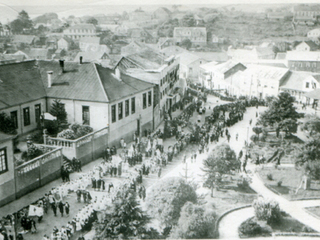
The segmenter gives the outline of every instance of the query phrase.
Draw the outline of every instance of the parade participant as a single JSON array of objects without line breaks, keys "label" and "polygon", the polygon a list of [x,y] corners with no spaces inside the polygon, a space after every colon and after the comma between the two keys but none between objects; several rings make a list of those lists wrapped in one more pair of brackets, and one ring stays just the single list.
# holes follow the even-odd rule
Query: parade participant
[{"label": "parade participant", "polygon": [[160,165],[158,167],[158,178],[162,177],[161,176],[162,169]]},{"label": "parade participant", "polygon": [[31,218],[30,222],[31,228],[31,233],[33,234],[37,232],[36,223],[33,218],[32,220]]},{"label": "parade participant", "polygon": [[50,239],[45,233],[43,239],[44,240],[50,240]]},{"label": "parade participant", "polygon": [[236,133],[236,141],[238,141],[238,133]]},{"label": "parade participant", "polygon": [[82,164],[80,160],[78,159],[77,158],[77,163],[78,171],[81,172],[82,172]]},{"label": "parade participant", "polygon": [[60,202],[59,200],[58,206],[61,216],[62,217],[63,217],[64,209],[64,205],[61,200]]},{"label": "parade participant", "polygon": [[[79,188],[76,192],[77,197],[77,201],[80,202],[81,202],[81,191]],[[80,186],[79,187],[80,189]]]},{"label": "parade participant", "polygon": [[69,216],[70,206],[70,205],[67,201],[64,205],[65,210],[67,217]]},{"label": "parade participant", "polygon": [[73,157],[72,162],[73,170],[77,172],[78,172],[77,166],[77,162],[75,157]]}]

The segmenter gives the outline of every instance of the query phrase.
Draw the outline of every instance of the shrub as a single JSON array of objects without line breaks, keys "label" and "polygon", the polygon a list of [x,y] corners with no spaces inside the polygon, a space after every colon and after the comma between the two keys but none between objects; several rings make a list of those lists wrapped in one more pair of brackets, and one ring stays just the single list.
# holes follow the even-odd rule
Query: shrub
[{"label": "shrub", "polygon": [[263,220],[267,221],[268,224],[275,224],[280,222],[281,218],[281,213],[280,208],[278,202],[277,202],[273,200],[264,199],[263,197],[260,197],[253,202],[253,206],[255,213],[256,218],[259,220]]},{"label": "shrub", "polygon": [[83,125],[79,127],[75,133],[75,137],[78,138],[79,138],[88,134],[92,132],[93,132],[93,128],[87,125]]},{"label": "shrub", "polygon": [[41,131],[37,131],[36,133],[31,134],[31,138],[32,142],[39,143],[37,144],[42,144],[44,143],[43,134]]},{"label": "shrub", "polygon": [[172,229],[172,233],[170,235],[170,239],[194,239],[215,238],[215,227],[214,229],[216,218],[217,218],[216,214],[212,211],[206,211],[206,208],[203,206],[196,205],[188,201],[182,208],[179,220],[177,226]]},{"label": "shrub", "polygon": [[8,134],[15,134],[17,133],[16,130],[14,123],[11,118],[6,113],[2,112],[0,114],[0,132],[2,132]]},{"label": "shrub", "polygon": [[23,152],[21,156],[21,157],[24,161],[28,161],[33,159],[44,154],[45,152],[45,151],[32,144],[29,148],[28,146],[28,150]]},{"label": "shrub", "polygon": [[271,181],[273,180],[273,175],[270,173],[267,174],[267,179]]},{"label": "shrub", "polygon": [[254,218],[251,218],[241,224],[238,230],[241,236],[242,235],[249,237],[262,236],[260,235],[266,236],[270,236],[272,232],[272,229],[267,225],[263,226],[258,223]]},{"label": "shrub", "polygon": [[255,142],[255,143],[259,141],[259,139],[258,135],[254,134],[249,138],[254,142]]},{"label": "shrub", "polygon": [[58,133],[57,137],[59,138],[70,139],[75,139],[75,134],[73,130],[70,129],[66,129],[62,131],[63,132]]},{"label": "shrub", "polygon": [[305,172],[309,172],[309,173],[311,177],[312,178],[316,180],[320,180],[320,161],[309,161],[304,164],[304,170]]},{"label": "shrub", "polygon": [[281,180],[277,182],[277,186],[280,187],[282,186],[282,181]]},{"label": "shrub", "polygon": [[197,203],[197,196],[195,191],[184,179],[176,177],[166,178],[162,180],[156,185],[152,187],[150,192],[147,197],[146,202],[148,210],[149,215],[154,217],[159,220],[162,225],[165,226],[176,225],[178,221],[180,216],[180,212],[185,203],[189,201],[190,202]]}]

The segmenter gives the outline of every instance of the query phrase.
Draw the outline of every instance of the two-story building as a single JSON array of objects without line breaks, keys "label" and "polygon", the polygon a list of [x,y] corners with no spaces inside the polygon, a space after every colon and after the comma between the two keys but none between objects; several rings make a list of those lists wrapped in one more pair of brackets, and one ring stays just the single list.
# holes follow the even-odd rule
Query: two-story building
[{"label": "two-story building", "polygon": [[297,51],[309,51],[307,52],[311,51],[315,51],[319,48],[314,42],[310,40],[311,41],[303,41],[296,44],[295,49]]},{"label": "two-story building", "polygon": [[120,71],[137,78],[147,82],[155,84],[154,97],[153,95],[154,103],[154,127],[158,126],[163,118],[165,112],[168,111],[170,112],[173,104],[177,103],[180,99],[180,95],[174,93],[175,87],[179,86],[179,59],[173,56],[166,58],[162,55],[158,53],[151,50],[147,50],[142,52],[126,56],[121,58],[117,65],[115,65],[119,67]]},{"label": "two-story building", "polygon": [[318,4],[314,4],[306,5],[303,4],[301,5],[294,6],[293,11],[293,16],[295,21],[316,21],[318,16],[320,15],[320,7]]},{"label": "two-story building", "polygon": [[97,37],[96,28],[93,24],[77,24],[68,28],[63,31],[64,36],[66,36],[72,39],[73,40],[79,40],[80,38],[87,37]]},{"label": "two-story building", "polygon": [[189,52],[185,52],[178,55],[177,56],[180,60],[180,75],[179,73],[180,78],[188,79],[192,81],[198,81],[199,71],[200,71],[199,66],[203,64],[206,64],[208,61],[200,57]]},{"label": "two-story building", "polygon": [[183,40],[188,39],[195,45],[205,45],[207,41],[207,31],[205,27],[175,27],[174,30],[173,34],[173,38],[175,39],[176,44],[180,45]]},{"label": "two-story building", "polygon": [[320,89],[320,74],[317,74],[309,72],[302,72],[290,71],[286,78],[281,85],[280,88],[281,91],[287,92],[291,95],[295,97],[297,102],[308,104],[308,99],[305,95],[306,93],[314,91],[316,89]]},{"label": "two-story building", "polygon": [[288,51],[286,55],[286,57],[287,65],[290,70],[297,71],[318,72],[320,72],[320,52],[316,51],[312,51],[308,52],[308,51],[302,53],[299,51]]}]

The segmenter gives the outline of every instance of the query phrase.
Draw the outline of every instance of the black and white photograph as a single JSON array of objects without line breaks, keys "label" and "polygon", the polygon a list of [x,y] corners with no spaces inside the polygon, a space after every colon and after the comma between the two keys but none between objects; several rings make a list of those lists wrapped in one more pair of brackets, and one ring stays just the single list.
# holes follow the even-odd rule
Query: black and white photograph
[{"label": "black and white photograph", "polygon": [[320,105],[320,0],[314,0],[83,0],[0,0],[0,240],[57,240],[188,239],[320,239]]}]

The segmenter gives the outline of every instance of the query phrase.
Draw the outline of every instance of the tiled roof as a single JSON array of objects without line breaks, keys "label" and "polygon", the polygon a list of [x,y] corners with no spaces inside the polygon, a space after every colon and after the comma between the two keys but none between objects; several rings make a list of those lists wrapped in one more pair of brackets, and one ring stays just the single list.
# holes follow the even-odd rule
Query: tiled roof
[{"label": "tiled roof", "polygon": [[[94,64],[80,64],[73,62],[65,62],[64,65],[65,72],[61,73],[61,68],[59,62],[53,61],[39,61],[39,65],[42,81],[48,96],[54,98],[71,99],[102,102],[107,102],[108,99],[104,91],[101,86],[101,83]],[[52,87],[48,89],[47,71],[53,71],[52,78]]]},{"label": "tiled roof", "polygon": [[192,63],[199,59],[200,59],[202,58],[189,52],[186,52],[182,53],[176,56],[180,58],[180,63],[187,66]]},{"label": "tiled roof", "polygon": [[77,24],[75,25],[74,25],[68,28],[69,29],[90,29],[94,30],[96,29],[94,25],[92,24]]},{"label": "tiled roof", "polygon": [[290,71],[290,72],[287,76],[283,82],[280,87],[282,89],[289,89],[298,90],[302,90],[303,86],[303,81],[308,77],[312,76],[312,74],[303,72]]},{"label": "tiled roof", "polygon": [[33,35],[13,35],[13,43],[23,43],[32,44],[33,41],[36,37]]},{"label": "tiled roof", "polygon": [[114,101],[123,98],[128,97],[132,95],[151,88],[153,87],[153,84],[145,82],[124,74],[121,74],[121,76],[119,80],[115,75],[113,70],[106,68],[101,67],[100,65],[96,65],[96,68],[101,80],[103,86],[110,101]]},{"label": "tiled roof", "polygon": [[26,62],[17,63],[2,65],[0,67],[0,107],[8,107],[20,104],[42,98],[46,96],[46,93],[35,61],[24,61]]},{"label": "tiled roof", "polygon": [[218,64],[216,61],[211,61],[213,62],[210,62],[200,65],[200,69],[201,68],[207,71],[210,71],[210,69],[213,69],[211,68]]},{"label": "tiled roof", "polygon": [[108,57],[108,54],[104,52],[91,52],[87,51],[89,52],[79,52],[74,59],[75,62],[79,62],[80,56],[84,57],[83,58],[83,62],[89,62],[97,60],[99,60],[106,54]]},{"label": "tiled roof", "polygon": [[83,37],[81,38],[80,38],[79,42],[82,43],[86,43],[99,44],[100,42],[100,38],[98,37]]},{"label": "tiled roof", "polygon": [[150,50],[146,50],[144,51],[130,55],[127,56],[126,58],[127,58],[134,63],[146,70],[157,69],[161,67],[164,63],[164,57],[154,51]]}]

